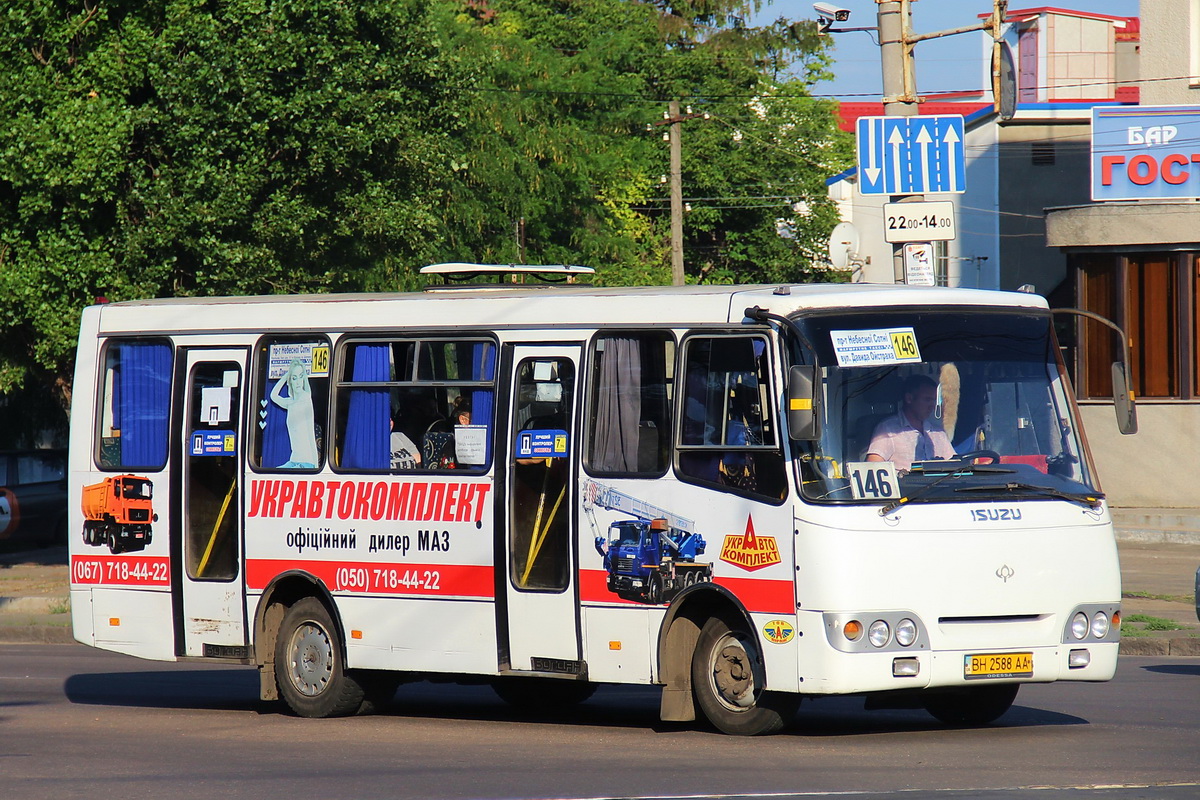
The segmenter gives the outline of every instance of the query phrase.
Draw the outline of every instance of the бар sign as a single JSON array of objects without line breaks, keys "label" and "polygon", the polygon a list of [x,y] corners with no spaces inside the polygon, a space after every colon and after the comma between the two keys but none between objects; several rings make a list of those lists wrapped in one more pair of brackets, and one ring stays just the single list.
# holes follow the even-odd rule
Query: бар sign
[{"label": "\u0431\u0430\u0440 sign", "polygon": [[1200,198],[1200,106],[1135,106],[1095,107],[1092,114],[1091,181],[1093,201]]}]

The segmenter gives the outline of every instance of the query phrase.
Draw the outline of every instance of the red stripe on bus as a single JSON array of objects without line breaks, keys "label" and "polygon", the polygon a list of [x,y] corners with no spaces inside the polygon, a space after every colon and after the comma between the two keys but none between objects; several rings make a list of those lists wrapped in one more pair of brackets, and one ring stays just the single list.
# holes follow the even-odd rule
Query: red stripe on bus
[{"label": "red stripe on bus", "polygon": [[169,588],[170,584],[169,558],[156,556],[120,555],[104,555],[71,556],[71,585],[97,586],[104,585]]},{"label": "red stripe on bus", "polygon": [[750,612],[792,614],[796,611],[795,595],[793,583],[787,580],[767,580],[752,578],[732,578],[723,576],[713,579],[719,584],[730,590]]},{"label": "red stripe on bus", "polygon": [[[717,577],[714,582],[730,590],[750,612],[791,614],[795,612],[794,588],[792,582],[784,580],[768,580],[756,578],[741,578]],[[580,602],[598,602],[628,605],[645,605],[634,601],[621,599],[607,588],[607,572],[600,570],[580,570]]]},{"label": "red stripe on bus", "polygon": [[301,571],[312,575],[327,585],[331,591],[391,595],[405,595],[494,598],[494,571],[492,566],[431,564],[325,561],[290,559],[249,559],[246,563],[246,586],[252,590],[263,590],[276,576],[289,571]]}]

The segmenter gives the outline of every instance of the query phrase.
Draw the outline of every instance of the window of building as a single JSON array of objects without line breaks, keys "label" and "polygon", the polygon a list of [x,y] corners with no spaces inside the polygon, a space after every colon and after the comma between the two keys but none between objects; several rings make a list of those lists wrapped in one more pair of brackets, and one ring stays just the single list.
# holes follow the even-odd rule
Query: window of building
[{"label": "window of building", "polygon": [[173,349],[169,341],[157,339],[110,340],[104,351],[103,385],[99,397],[99,408],[96,417],[100,425],[98,464],[103,469],[160,470],[166,463],[167,457]]},{"label": "window of building", "polygon": [[346,471],[485,469],[491,458],[496,347],[489,339],[354,339],[340,348],[336,405],[337,412],[335,465]]},{"label": "window of building", "polygon": [[670,410],[673,398],[675,342],[668,332],[605,334],[596,338],[592,346],[587,469],[593,475],[660,475],[668,469],[671,420]]},{"label": "window of building", "polygon": [[684,343],[682,416],[676,445],[678,470],[683,477],[772,501],[783,500],[786,485],[772,399],[778,395],[771,388],[768,340],[760,335],[690,336]]},{"label": "window of building", "polygon": [[326,336],[268,336],[260,340],[256,354],[257,384],[252,464],[262,469],[297,470],[316,470],[322,466],[326,447],[326,429],[329,398],[330,344]]},{"label": "window of building", "polygon": [[[1106,317],[1123,328],[1128,338],[1134,391],[1139,398],[1192,398],[1200,395],[1200,364],[1196,338],[1198,329],[1197,312],[1200,296],[1196,275],[1200,257],[1193,253],[1155,252],[1150,253],[1081,255],[1072,257],[1078,279],[1079,307]],[[1112,396],[1111,363],[1121,360],[1119,338],[1104,325],[1090,320],[1079,320],[1080,337],[1077,364],[1083,374],[1077,382],[1084,398],[1106,398]]]},{"label": "window of building", "polygon": [[1048,141],[1044,142],[1031,142],[1031,163],[1038,166],[1049,165],[1054,165],[1056,162],[1056,150],[1054,141]]}]

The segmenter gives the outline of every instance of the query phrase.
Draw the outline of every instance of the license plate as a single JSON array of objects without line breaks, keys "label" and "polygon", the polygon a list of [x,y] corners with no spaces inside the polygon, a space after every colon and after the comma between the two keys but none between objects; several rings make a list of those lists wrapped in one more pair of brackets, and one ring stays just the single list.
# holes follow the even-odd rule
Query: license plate
[{"label": "license plate", "polygon": [[968,655],[964,657],[964,679],[997,678],[1031,677],[1033,673],[1033,661],[1031,652],[1017,652]]}]

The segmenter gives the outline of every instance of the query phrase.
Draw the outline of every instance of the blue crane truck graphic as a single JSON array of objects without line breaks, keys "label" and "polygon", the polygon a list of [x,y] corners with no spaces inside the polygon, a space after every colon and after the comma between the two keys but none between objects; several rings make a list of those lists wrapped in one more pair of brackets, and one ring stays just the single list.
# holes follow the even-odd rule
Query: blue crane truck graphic
[{"label": "blue crane truck graphic", "polygon": [[[590,482],[585,492],[585,510],[596,533],[595,546],[602,559],[607,575],[607,589],[623,599],[651,604],[669,602],[682,590],[694,584],[712,579],[712,564],[697,562],[696,557],[705,554],[705,538],[693,530],[694,522],[650,505],[601,484]],[[610,524],[607,535],[599,535],[593,507],[631,514],[635,518],[619,520]]]}]

